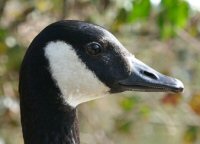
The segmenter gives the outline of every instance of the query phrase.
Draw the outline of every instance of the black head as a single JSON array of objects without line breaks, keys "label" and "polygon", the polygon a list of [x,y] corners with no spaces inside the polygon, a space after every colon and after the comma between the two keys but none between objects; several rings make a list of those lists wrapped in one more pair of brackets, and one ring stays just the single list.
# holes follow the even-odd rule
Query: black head
[{"label": "black head", "polygon": [[[67,21],[60,21],[52,24],[45,28],[33,41],[28,51],[24,60],[28,59],[39,65],[42,65],[39,60],[43,57],[45,62],[43,67],[47,68],[61,93],[63,95],[67,98],[67,102],[74,106],[75,106],[82,102],[90,100],[105,94],[125,91],[127,90],[150,91],[171,91],[178,92],[183,90],[183,85],[180,81],[163,75],[144,64],[138,60],[130,53],[122,45],[110,32],[99,26],[79,21],[65,20]],[[74,99],[72,95],[76,95]]]},{"label": "black head", "polygon": [[86,67],[94,73],[97,77],[100,80],[106,85],[112,89],[114,84],[118,83],[119,80],[123,80],[129,76],[131,72],[131,68],[127,59],[126,56],[132,56],[120,43],[113,35],[106,30],[99,26],[79,21],[62,21],[53,24],[48,27],[43,31],[47,31],[48,35],[52,35],[52,38],[48,41],[62,41],[72,46],[72,48],[77,55]]}]

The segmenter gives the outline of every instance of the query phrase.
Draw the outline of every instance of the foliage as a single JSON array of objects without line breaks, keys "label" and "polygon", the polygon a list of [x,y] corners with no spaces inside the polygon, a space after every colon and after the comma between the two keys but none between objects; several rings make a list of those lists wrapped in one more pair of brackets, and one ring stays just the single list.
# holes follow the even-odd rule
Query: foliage
[{"label": "foliage", "polygon": [[189,6],[187,2],[182,0],[162,0],[159,6],[160,8],[158,19],[158,25],[160,29],[160,36],[165,39],[167,39],[176,35],[176,31],[180,29],[185,27],[186,26],[189,15]]},{"label": "foliage", "polygon": [[190,106],[193,111],[198,115],[200,115],[200,93],[195,93],[197,94],[193,94],[191,99],[189,103]]},{"label": "foliage", "polygon": [[183,143],[184,144],[191,144],[195,143],[195,142],[197,138],[198,128],[194,126],[188,126],[184,134]]},{"label": "foliage", "polygon": [[150,14],[151,6],[150,0],[136,0],[132,1],[131,5],[131,9],[122,8],[120,9],[116,19],[120,22],[122,22],[129,23],[134,22],[138,20],[146,20]]},{"label": "foliage", "polygon": [[[124,97],[119,97],[105,98],[105,101],[97,100],[97,101],[81,107],[80,112],[80,118],[83,122],[81,132],[90,134],[86,139],[92,139],[87,143],[123,143],[123,144],[135,142],[136,144],[157,143],[162,142],[162,144],[191,144],[200,143],[199,119],[200,111],[200,71],[200,66],[199,62],[200,58],[199,44],[200,30],[200,17],[199,12],[194,12],[185,0],[163,0],[157,5],[153,5],[151,0],[83,0],[42,0],[2,0],[0,3],[0,124],[0,143],[11,144],[23,144],[21,132],[19,114],[18,84],[18,73],[20,68],[20,64],[27,47],[38,32],[50,23],[60,19],[73,19],[86,20],[110,28],[115,34],[126,47],[135,52],[135,55],[153,67],[164,73],[180,78],[186,85],[185,93],[181,94],[158,94],[150,93],[146,94],[140,93],[128,94]],[[144,36],[143,31],[147,31]]]},{"label": "foliage", "polygon": [[153,13],[153,11],[156,11],[157,19],[157,25],[159,28],[160,33],[160,37],[164,39],[168,39],[175,36],[177,30],[184,28],[187,24],[189,16],[189,12],[190,8],[188,3],[186,1],[180,0],[161,0],[160,4],[159,4],[157,9],[159,9],[158,11],[152,8],[153,7],[150,1],[151,0],[132,0],[131,10],[130,8],[122,7],[118,12],[115,22],[115,29],[119,29],[120,25],[126,23],[132,23],[137,22],[142,20],[146,23],[151,16],[151,13]]}]

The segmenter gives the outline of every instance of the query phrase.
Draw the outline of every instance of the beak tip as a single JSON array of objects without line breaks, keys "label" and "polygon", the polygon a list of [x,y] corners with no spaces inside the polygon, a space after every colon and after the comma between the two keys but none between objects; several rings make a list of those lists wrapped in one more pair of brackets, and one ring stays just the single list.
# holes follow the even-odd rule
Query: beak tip
[{"label": "beak tip", "polygon": [[176,82],[177,92],[183,92],[184,88],[184,85],[183,84],[180,80],[176,79]]}]

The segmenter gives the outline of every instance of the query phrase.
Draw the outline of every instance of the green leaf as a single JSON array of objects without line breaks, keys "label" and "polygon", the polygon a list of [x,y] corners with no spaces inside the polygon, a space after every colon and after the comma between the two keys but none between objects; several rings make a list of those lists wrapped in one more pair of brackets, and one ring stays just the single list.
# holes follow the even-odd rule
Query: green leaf
[{"label": "green leaf", "polygon": [[8,31],[6,29],[0,28],[0,41],[3,41],[7,35]]},{"label": "green leaf", "polygon": [[129,133],[131,130],[132,124],[133,126],[133,121],[129,120],[126,119],[128,118],[124,118],[122,117],[115,120],[115,126],[118,131],[124,133]]},{"label": "green leaf", "polygon": [[188,18],[189,18],[189,5],[186,1],[180,0],[162,0],[159,6],[160,7],[160,11],[157,22],[158,25],[160,30],[160,34],[161,38],[167,39],[176,35],[176,31],[181,28],[183,28],[186,26]]},{"label": "green leaf", "polygon": [[145,117],[149,116],[149,115],[151,111],[150,107],[146,105],[144,105],[140,108],[139,113],[139,114]]},{"label": "green leaf", "polygon": [[138,20],[147,20],[150,14],[151,10],[151,4],[150,0],[133,0],[132,5],[132,9],[130,10],[123,7],[124,8],[119,9],[118,13],[116,17],[115,22],[117,25],[125,23],[130,23],[134,22]]},{"label": "green leaf", "polygon": [[131,111],[135,106],[138,102],[138,98],[133,96],[132,97],[124,98],[120,103],[121,108],[125,111]]},{"label": "green leaf", "polygon": [[150,0],[134,0],[132,4],[133,4],[132,10],[130,12],[128,16],[128,22],[133,22],[137,20],[145,20],[149,17],[151,9],[151,4]]},{"label": "green leaf", "polygon": [[8,49],[7,53],[8,57],[8,61],[7,66],[8,70],[11,70],[18,71],[20,67],[22,59],[22,57],[24,54],[24,49],[20,47],[17,45],[15,47]]},{"label": "green leaf", "polygon": [[199,129],[198,127],[194,126],[188,126],[184,134],[184,141],[190,143],[195,143],[196,140],[197,142],[197,137]]},{"label": "green leaf", "polygon": [[127,22],[128,13],[129,13],[125,8],[121,8],[118,12],[116,19],[117,22],[118,20],[118,23],[123,23]]}]

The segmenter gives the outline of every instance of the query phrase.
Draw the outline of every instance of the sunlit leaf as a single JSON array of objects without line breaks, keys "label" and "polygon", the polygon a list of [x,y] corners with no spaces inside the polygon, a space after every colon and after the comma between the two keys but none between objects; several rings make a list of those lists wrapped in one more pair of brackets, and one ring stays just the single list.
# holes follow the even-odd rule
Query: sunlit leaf
[{"label": "sunlit leaf", "polygon": [[0,28],[0,41],[3,41],[7,35],[8,31],[6,29]]},{"label": "sunlit leaf", "polygon": [[128,120],[126,119],[128,118],[118,118],[120,119],[116,119],[115,122],[115,126],[116,128],[119,132],[128,133],[131,131],[132,121]]},{"label": "sunlit leaf", "polygon": [[4,54],[6,52],[7,46],[4,44],[6,43],[0,42],[0,54]]},{"label": "sunlit leaf", "polygon": [[188,126],[188,127],[185,132],[184,134],[183,141],[184,144],[194,144],[197,139],[198,129],[198,127],[194,126]]},{"label": "sunlit leaf", "polygon": [[133,96],[132,97],[124,98],[120,103],[121,108],[126,111],[131,111],[138,102],[138,98]]},{"label": "sunlit leaf", "polygon": [[118,10],[118,13],[115,19],[115,21],[113,25],[113,29],[116,30],[118,30],[122,24],[129,23],[131,23],[142,20],[144,21],[147,20],[151,12],[151,4],[150,0],[133,0],[132,3],[132,9],[127,9],[123,7],[122,8]]},{"label": "sunlit leaf", "polygon": [[149,106],[145,105],[141,106],[141,107],[139,111],[139,114],[144,117],[148,117],[151,112],[151,110]]},{"label": "sunlit leaf", "polygon": [[146,20],[150,14],[151,8],[151,4],[150,0],[135,0],[133,1],[133,5],[132,9],[128,15],[128,22],[132,22],[136,20]]},{"label": "sunlit leaf", "polygon": [[52,8],[52,6],[53,6],[51,2],[46,0],[42,0],[44,1],[38,1],[36,2],[36,6],[38,10],[43,12],[48,10]]},{"label": "sunlit leaf", "polygon": [[158,25],[160,29],[160,35],[163,39],[167,39],[171,37],[175,36],[176,32],[179,28],[183,28],[186,26],[189,14],[189,5],[186,1],[180,0],[162,0],[159,6],[160,8],[160,10],[158,18]]},{"label": "sunlit leaf", "polygon": [[124,8],[122,8],[118,10],[118,13],[113,24],[112,25],[112,31],[118,31],[123,24],[126,23],[127,23],[128,11]]},{"label": "sunlit leaf", "polygon": [[192,97],[189,103],[190,106],[194,112],[198,115],[200,115],[200,93],[195,93],[197,94],[192,95]]}]

